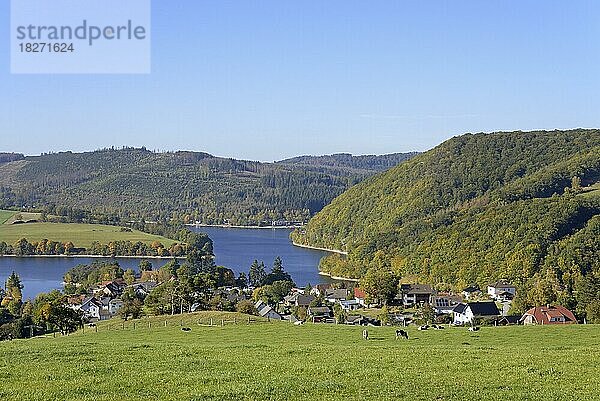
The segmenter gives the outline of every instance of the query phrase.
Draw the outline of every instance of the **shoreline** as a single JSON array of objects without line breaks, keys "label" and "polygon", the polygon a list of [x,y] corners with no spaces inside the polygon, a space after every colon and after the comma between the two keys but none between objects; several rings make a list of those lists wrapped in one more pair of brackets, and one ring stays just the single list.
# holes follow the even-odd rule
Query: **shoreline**
[{"label": "shoreline", "polygon": [[295,246],[308,249],[323,251],[334,253],[347,256],[348,252],[343,251],[334,249],[332,249],[317,247],[301,244],[292,241],[292,244]]},{"label": "shoreline", "polygon": [[174,259],[183,260],[187,257],[174,257],[170,256],[166,257],[156,256],[118,256],[90,255],[0,255],[0,258],[6,257],[17,258],[78,258],[117,259],[121,258],[122,259]]},{"label": "shoreline", "polygon": [[328,277],[334,280],[343,281],[357,282],[357,284],[360,280],[359,279],[347,278],[338,276],[334,276],[328,273],[327,273],[320,271],[319,270],[318,274],[324,276]]},{"label": "shoreline", "polygon": [[300,225],[286,226],[244,226],[240,225],[210,224],[185,224],[185,226],[196,227],[220,228],[248,229],[286,229],[291,230],[304,227]]}]

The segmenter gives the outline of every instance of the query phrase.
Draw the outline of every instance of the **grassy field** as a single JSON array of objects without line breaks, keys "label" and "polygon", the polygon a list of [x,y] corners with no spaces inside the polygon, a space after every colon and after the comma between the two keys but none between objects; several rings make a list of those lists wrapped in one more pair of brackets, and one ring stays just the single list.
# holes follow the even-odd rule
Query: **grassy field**
[{"label": "grassy field", "polygon": [[[184,323],[192,328],[191,332],[181,332],[176,316],[164,328],[164,319],[154,319],[149,329],[146,321],[138,323],[135,331],[129,321],[124,329],[110,329],[106,322],[98,326],[98,333],[88,330],[67,337],[41,338],[0,343],[0,400],[129,400],[146,399],[185,400],[491,400],[600,400],[600,325],[483,328],[480,332],[471,333],[462,328],[420,332],[409,328],[410,340],[394,340],[393,328],[369,328],[370,341],[363,341],[360,327],[309,324],[297,327],[287,323],[259,323],[204,327],[194,323],[208,314],[187,316]],[[113,327],[120,327],[120,322],[112,322]]]},{"label": "grassy field", "polygon": [[13,217],[16,213],[15,211],[1,210],[0,211],[0,224],[3,224]]},{"label": "grassy field", "polygon": [[169,246],[175,241],[163,237],[149,234],[134,230],[130,232],[121,232],[121,227],[92,224],[62,223],[29,223],[25,224],[8,225],[6,224],[0,225],[0,240],[11,244],[22,238],[26,238],[31,242],[46,239],[62,242],[71,241],[77,247],[89,247],[94,240],[104,244],[112,241],[119,240],[140,241],[146,243],[150,243],[157,240],[164,244],[162,245]]},{"label": "grassy field", "polygon": [[595,184],[585,188],[583,193],[580,195],[588,197],[599,196],[600,196],[600,181],[599,183],[595,183]]}]

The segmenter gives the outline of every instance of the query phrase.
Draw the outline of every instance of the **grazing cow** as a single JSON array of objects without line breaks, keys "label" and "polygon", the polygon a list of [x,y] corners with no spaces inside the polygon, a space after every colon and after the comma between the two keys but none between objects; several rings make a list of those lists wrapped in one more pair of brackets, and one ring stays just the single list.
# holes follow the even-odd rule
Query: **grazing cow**
[{"label": "grazing cow", "polygon": [[187,332],[191,331],[191,328],[187,327],[182,327],[181,330],[185,332]]},{"label": "grazing cow", "polygon": [[96,324],[92,323],[90,323],[89,322],[88,327],[96,327]]},{"label": "grazing cow", "polygon": [[479,331],[479,327],[475,326],[471,327],[467,330],[471,332]]},{"label": "grazing cow", "polygon": [[418,330],[422,331],[427,330],[428,330],[429,326],[427,325],[423,325],[419,327]]},{"label": "grazing cow", "polygon": [[402,330],[396,330],[395,335],[396,340],[400,337],[402,337],[408,340],[409,338],[408,333],[406,331]]},{"label": "grazing cow", "polygon": [[369,335],[367,330],[365,330],[367,329],[363,330],[362,335],[363,335],[363,339],[367,340],[369,339]]}]

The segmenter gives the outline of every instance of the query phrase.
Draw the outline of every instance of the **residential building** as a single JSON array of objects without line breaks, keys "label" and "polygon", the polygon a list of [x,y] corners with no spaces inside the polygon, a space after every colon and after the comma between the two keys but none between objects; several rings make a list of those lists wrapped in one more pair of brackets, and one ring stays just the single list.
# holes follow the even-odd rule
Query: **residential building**
[{"label": "residential building", "polygon": [[327,289],[325,292],[325,296],[324,296],[326,301],[332,303],[337,303],[340,301],[347,300],[349,297],[349,291],[346,289]]},{"label": "residential building", "polygon": [[516,287],[504,280],[501,280],[489,285],[487,289],[487,293],[493,300],[497,300],[501,302],[513,299],[516,293]]},{"label": "residential building", "polygon": [[577,324],[577,321],[573,313],[565,307],[558,305],[555,306],[549,305],[545,306],[535,307],[530,309],[522,316],[521,320],[525,325],[538,324],[542,325],[553,324]]},{"label": "residential building", "polygon": [[455,306],[453,310],[453,322],[456,324],[465,324],[472,323],[474,318],[492,317],[496,317],[500,315],[500,313],[495,303],[496,302],[476,302],[460,303]]},{"label": "residential building", "polygon": [[439,296],[434,296],[432,302],[432,306],[436,314],[452,314],[455,306],[462,302],[460,296],[452,295],[441,295]]},{"label": "residential building", "polygon": [[433,289],[430,285],[420,284],[401,284],[400,289],[401,302],[405,307],[409,307],[427,304],[431,304],[434,293]]},{"label": "residential building", "polygon": [[344,311],[353,311],[359,309],[361,306],[357,299],[351,299],[349,300],[343,300],[339,301],[339,304]]},{"label": "residential building", "polygon": [[284,304],[287,306],[303,307],[307,307],[316,299],[314,295],[309,294],[305,294],[298,292],[296,292],[284,297]]}]

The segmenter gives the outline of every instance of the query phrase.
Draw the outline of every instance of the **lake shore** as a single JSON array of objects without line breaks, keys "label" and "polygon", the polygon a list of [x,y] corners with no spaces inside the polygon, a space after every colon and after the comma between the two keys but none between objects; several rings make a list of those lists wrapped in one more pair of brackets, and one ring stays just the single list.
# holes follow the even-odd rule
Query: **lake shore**
[{"label": "lake shore", "polygon": [[175,259],[183,260],[187,257],[174,257],[170,256],[166,257],[156,256],[120,256],[118,255],[114,256],[110,255],[106,256],[102,255],[0,255],[0,258],[4,257],[19,258],[78,258],[86,258],[109,259],[120,259],[118,258],[127,259],[153,259],[157,260],[166,259],[164,260]]},{"label": "lake shore", "polygon": [[302,227],[301,225],[285,226],[254,226],[232,225],[228,225],[220,224],[222,225],[200,224],[185,224],[186,226],[199,227],[223,228],[247,229],[284,229],[291,230]]},{"label": "lake shore", "polygon": [[318,273],[319,275],[328,277],[334,280],[343,281],[355,282],[359,282],[359,279],[348,278],[339,276],[334,276],[328,273],[327,273],[320,271]]},{"label": "lake shore", "polygon": [[303,248],[317,250],[329,252],[347,256],[349,252],[345,252],[340,250],[324,248],[311,246],[297,243],[292,241],[292,245]]}]

